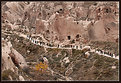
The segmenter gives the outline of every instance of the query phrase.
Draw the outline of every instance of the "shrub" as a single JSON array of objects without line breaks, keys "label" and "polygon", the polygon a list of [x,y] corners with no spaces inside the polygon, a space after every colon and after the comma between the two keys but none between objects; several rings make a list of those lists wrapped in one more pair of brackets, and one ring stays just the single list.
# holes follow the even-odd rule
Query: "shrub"
[{"label": "shrub", "polygon": [[8,78],[8,73],[9,72],[6,71],[2,72],[2,80],[10,80],[9,76]]},{"label": "shrub", "polygon": [[14,79],[15,81],[18,77],[14,72],[9,69],[2,72],[2,80],[10,80],[9,76],[8,78],[9,75],[12,76],[13,81]]},{"label": "shrub", "polygon": [[28,74],[30,69],[29,67],[24,67],[22,70],[26,73]]},{"label": "shrub", "polygon": [[102,68],[103,64],[104,66],[104,61],[102,60],[97,60],[94,64],[94,66],[98,68]]},{"label": "shrub", "polygon": [[44,72],[48,67],[49,66],[45,63],[40,62],[39,64],[35,65],[36,70],[40,72]]}]

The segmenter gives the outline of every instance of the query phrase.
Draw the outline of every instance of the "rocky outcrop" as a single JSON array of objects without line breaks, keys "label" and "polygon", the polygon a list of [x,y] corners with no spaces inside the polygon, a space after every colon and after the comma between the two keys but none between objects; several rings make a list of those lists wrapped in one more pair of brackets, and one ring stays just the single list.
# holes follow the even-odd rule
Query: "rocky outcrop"
[{"label": "rocky outcrop", "polygon": [[16,69],[20,68],[18,67],[22,68],[27,67],[27,64],[23,56],[15,50],[12,46],[11,42],[9,42],[11,41],[7,42],[4,40],[2,40],[2,71],[10,69],[13,71],[18,71]]},{"label": "rocky outcrop", "polygon": [[10,69],[10,70],[15,71],[17,71],[13,69],[16,68],[16,67],[13,62],[10,56],[9,55],[10,51],[11,53],[10,46],[7,44],[9,43],[6,43],[3,39],[2,44],[2,71]]},{"label": "rocky outcrop", "polygon": [[[7,2],[2,5],[3,12],[2,12],[3,20],[7,18],[8,21],[13,25],[13,24],[18,25],[27,26],[27,27],[32,34],[34,33],[39,34],[46,34],[46,31],[49,30],[50,32],[48,39],[47,37],[46,39],[58,41],[64,41],[68,40],[67,36],[71,36],[72,41],[76,36],[78,33],[81,37],[80,38],[80,40],[84,40],[78,42],[93,41],[110,41],[115,42],[118,37],[117,38],[118,30],[118,25],[119,23],[117,19],[119,18],[118,11],[119,13],[117,3],[113,2],[108,3],[98,2],[54,2],[55,3],[47,2],[42,2],[44,3],[38,2]],[[16,26],[12,26],[10,25],[11,28]]]},{"label": "rocky outcrop", "polygon": [[23,68],[27,66],[27,64],[23,56],[14,49],[12,48],[11,50],[13,54],[13,55],[10,56],[13,57],[19,66],[19,67]]},{"label": "rocky outcrop", "polygon": [[25,81],[25,78],[24,80],[23,76],[20,75],[19,78],[20,81]]}]

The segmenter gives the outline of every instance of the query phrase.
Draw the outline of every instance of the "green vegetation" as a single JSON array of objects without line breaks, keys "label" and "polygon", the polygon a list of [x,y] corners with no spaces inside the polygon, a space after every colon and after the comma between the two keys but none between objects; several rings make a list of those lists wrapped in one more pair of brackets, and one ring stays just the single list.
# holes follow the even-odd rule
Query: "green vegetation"
[{"label": "green vegetation", "polygon": [[80,50],[72,49],[72,55],[75,56],[83,53],[82,52],[81,50]]},{"label": "green vegetation", "polygon": [[9,75],[11,76],[13,80],[19,79],[18,78],[18,77],[14,72],[9,69],[2,72],[2,80],[10,80]]},{"label": "green vegetation", "polygon": [[[93,53],[89,59],[85,59],[84,57],[80,57],[80,59],[77,63],[76,61],[74,68],[73,66],[73,73],[69,76],[72,76],[75,80],[79,80],[78,76],[79,77],[82,77],[82,80],[116,80],[120,79],[118,77],[118,73],[119,67],[118,69],[119,65],[118,60],[111,58],[103,56],[98,55],[94,53]],[[116,66],[116,69],[112,69],[112,66]]]},{"label": "green vegetation", "polygon": [[[24,56],[27,62],[37,62],[37,60],[40,60],[42,56],[45,56],[48,60],[48,67],[52,69],[53,71],[58,72],[63,75],[65,75],[65,73],[63,72],[67,71],[67,67],[69,67],[71,62],[72,64],[73,62],[73,71],[69,76],[73,78],[75,80],[80,80],[78,79],[85,80],[118,80],[118,76],[119,64],[118,60],[116,60],[112,58],[107,57],[98,55],[94,53],[89,54],[92,55],[87,59],[84,55],[84,53],[87,51],[83,51],[72,49],[72,54],[71,56],[70,50],[61,49],[55,48],[54,49],[48,48],[47,49],[48,52],[46,54],[43,47],[35,45],[29,42],[25,39],[16,35],[12,35],[12,39],[11,39],[13,46],[18,52]],[[23,73],[23,74],[25,73],[35,80],[37,79],[41,80],[42,79],[50,79],[48,76],[52,77],[51,79],[54,79],[51,75],[46,73],[47,74],[40,74],[36,71],[30,68],[31,73],[26,73],[28,72],[26,68],[25,69]],[[95,42],[93,46],[95,47],[108,49],[112,51],[116,51],[117,49],[117,48],[116,44],[104,42],[98,43],[100,42]],[[70,63],[65,64],[65,63],[61,62],[65,57],[69,57]],[[2,77],[5,79],[10,79],[6,77],[7,74],[6,74]],[[16,38],[19,39],[19,42],[14,41]],[[113,64],[115,67],[116,65],[116,69],[112,69]],[[34,66],[32,65],[28,65],[32,67]],[[112,47],[116,49],[115,50],[113,49],[112,48]],[[26,52],[29,50],[31,52]],[[59,54],[58,56],[57,58],[57,54]],[[61,64],[63,63],[63,67]],[[46,78],[43,77],[45,76]]]},{"label": "green vegetation", "polygon": [[92,41],[90,45],[91,47],[95,48],[99,48],[105,50],[106,50],[117,55],[119,54],[119,52],[118,45],[119,47],[118,43],[113,42],[109,42],[105,41],[104,42],[100,41],[101,42],[97,41]]}]

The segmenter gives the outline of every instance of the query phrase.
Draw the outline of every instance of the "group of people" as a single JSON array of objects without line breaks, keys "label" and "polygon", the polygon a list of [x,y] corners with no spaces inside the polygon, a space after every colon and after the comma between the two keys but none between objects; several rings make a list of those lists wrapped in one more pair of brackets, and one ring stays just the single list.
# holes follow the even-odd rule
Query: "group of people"
[{"label": "group of people", "polygon": [[29,36],[27,34],[27,38],[30,40],[34,43],[42,46],[43,45],[45,45],[50,46],[48,45],[52,46],[48,43],[43,42],[35,40],[34,40]]},{"label": "group of people", "polygon": [[[31,37],[31,36],[27,35],[27,38],[32,41],[34,44],[40,45],[40,46],[48,46],[48,47],[54,47],[55,46],[49,43],[45,43],[46,42],[38,41],[38,40],[33,40]],[[75,46],[75,45],[68,45],[68,46],[60,45],[59,44],[56,46],[56,48],[71,48],[71,49],[83,49],[84,47],[82,48],[81,44],[80,46],[79,45],[78,46]],[[106,55],[115,58],[118,56],[109,52],[105,52],[104,50],[96,49],[95,52],[97,51],[99,53],[103,55]],[[86,46],[85,47],[86,47]]]},{"label": "group of people", "polygon": [[[27,35],[27,38],[33,42],[33,43],[41,46],[45,46],[45,45],[50,47],[54,47],[55,46],[49,43],[47,43],[40,41],[34,40],[30,37],[32,36]],[[80,48],[81,50],[82,46],[81,45],[79,46],[70,45],[66,46],[67,45],[63,46],[65,45],[59,45],[59,44],[55,47],[60,48],[60,47],[63,48],[61,47],[65,48],[63,47],[68,48],[79,49]]]},{"label": "group of people", "polygon": [[113,54],[110,52],[106,52],[103,50],[97,49],[96,51],[101,53],[102,54],[107,55],[114,58],[118,56],[118,55]]}]

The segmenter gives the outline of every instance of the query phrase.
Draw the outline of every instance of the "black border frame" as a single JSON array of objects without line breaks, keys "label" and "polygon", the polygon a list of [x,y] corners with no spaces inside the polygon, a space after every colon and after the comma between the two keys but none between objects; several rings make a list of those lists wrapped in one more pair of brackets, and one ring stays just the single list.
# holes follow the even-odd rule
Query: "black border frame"
[{"label": "black border frame", "polygon": [[[121,10],[120,10],[121,8],[120,7],[121,7],[120,5],[121,5],[120,3],[120,0],[115,0],[115,1],[118,1],[119,2],[119,81],[100,81],[100,80],[99,81],[90,81],[90,80],[89,81],[87,80],[87,81],[42,81],[40,80],[40,81],[4,81],[0,79],[0,82],[3,82],[4,83],[5,82],[6,83],[6,82],[10,82],[13,83],[13,82],[85,82],[85,83],[92,82],[93,83],[93,82],[98,82],[98,83],[105,82],[107,83],[107,82],[110,82],[110,83],[119,83],[121,78],[121,74],[120,74],[120,52],[121,50],[120,50],[120,18],[121,18],[121,15],[120,15]],[[80,1],[114,1],[114,0],[80,0]],[[15,2],[15,1],[20,1],[20,0],[1,0],[0,2],[2,3],[3,2],[6,1],[7,2],[7,1]],[[33,1],[33,0],[23,0],[23,1]],[[40,0],[40,1],[50,1],[50,0]],[[56,1],[64,1],[64,0],[56,0]],[[2,52],[0,58],[3,58],[1,57],[2,56]],[[51,1],[55,1],[55,0],[51,0]],[[66,0],[66,1],[70,1],[70,0]],[[78,1],[78,0],[74,0],[74,1]],[[0,7],[1,7],[1,4],[0,4]],[[0,33],[2,35],[0,30]],[[1,67],[1,64],[0,64],[0,67]],[[0,74],[0,77],[1,77],[1,74]],[[2,14],[0,13],[0,15]],[[0,20],[1,21],[1,19]],[[1,38],[0,39],[1,40]],[[0,62],[1,63],[1,61]],[[37,0],[38,1],[38,0]],[[1,9],[1,8],[0,8]],[[2,12],[2,11],[1,11]],[[1,17],[0,17],[1,18]],[[2,23],[1,23],[2,24]],[[1,50],[0,50],[1,51]]]}]

